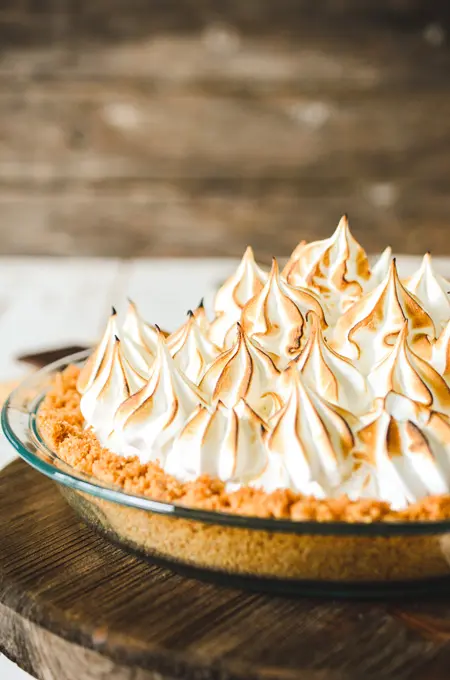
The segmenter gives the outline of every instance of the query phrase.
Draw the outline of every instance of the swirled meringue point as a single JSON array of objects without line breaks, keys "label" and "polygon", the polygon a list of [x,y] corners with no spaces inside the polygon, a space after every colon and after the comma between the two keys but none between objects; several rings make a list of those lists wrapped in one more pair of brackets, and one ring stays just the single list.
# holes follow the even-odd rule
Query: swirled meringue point
[{"label": "swirled meringue point", "polygon": [[383,281],[386,277],[388,275],[392,260],[392,249],[389,245],[382,253],[372,267],[369,281],[365,288],[365,292],[372,290]]},{"label": "swirled meringue point", "polygon": [[84,391],[80,403],[80,410],[88,426],[92,427],[101,442],[110,433],[115,413],[121,404],[144,385],[145,381],[131,365],[124,354],[122,345],[116,334],[108,344],[101,364],[93,380]]},{"label": "swirled meringue point", "polygon": [[326,302],[331,310],[334,306],[340,311],[344,310],[364,293],[366,285],[370,278],[370,271],[368,258],[364,250],[351,234],[348,223],[348,219],[345,214],[341,219],[333,235],[327,239],[310,243],[300,248],[295,254],[293,261],[287,271],[287,281],[291,284],[298,282],[303,285],[314,288]]},{"label": "swirled meringue point", "polygon": [[152,326],[144,321],[137,308],[136,304],[130,299],[122,328],[122,332],[124,339],[129,339],[134,343],[142,348],[153,357],[156,356],[158,344],[158,332],[155,326]]},{"label": "swirled meringue point", "polygon": [[80,373],[77,382],[77,391],[83,395],[89,389],[109,358],[114,344],[117,333],[117,311],[112,307],[112,312],[109,318],[102,338],[92,354],[91,354]]},{"label": "swirled meringue point", "polygon": [[302,251],[308,243],[304,240],[301,240],[291,254],[280,275],[291,285],[301,287],[307,287],[307,282],[300,272],[302,266],[298,264]]},{"label": "swirled meringue point", "polygon": [[197,323],[201,329],[205,334],[208,334],[210,329],[210,322],[206,314],[203,297],[197,307],[193,311],[193,315]]},{"label": "swirled meringue point", "polygon": [[267,417],[281,406],[281,398],[277,390],[280,378],[280,373],[269,356],[250,338],[246,335],[239,324],[237,324],[235,344],[228,350],[219,355],[211,364],[200,382],[200,388],[205,394],[210,395],[213,402],[220,400],[229,408],[233,408],[242,398],[261,416]]},{"label": "swirled meringue point", "polygon": [[209,333],[211,341],[218,346],[224,347],[226,335],[229,330],[241,317],[241,311],[248,301],[261,291],[267,278],[267,274],[256,264],[252,248],[249,246],[246,250],[242,259],[236,270],[227,280],[217,292],[214,303],[215,319],[211,324]]},{"label": "swirled meringue point", "polygon": [[433,321],[435,325],[438,335],[450,318],[450,282],[436,272],[434,270],[430,253],[426,253],[418,270],[410,277],[403,282],[404,286],[418,299]]},{"label": "swirled meringue point", "polygon": [[449,320],[436,340],[432,345],[430,363],[437,372],[446,380],[447,384],[450,384],[450,318]]},{"label": "swirled meringue point", "polygon": [[363,413],[370,408],[371,396],[366,379],[354,365],[347,359],[341,356],[331,348],[323,337],[320,320],[314,312],[309,312],[307,318],[309,325],[308,340],[301,353],[295,360],[296,365],[307,385],[313,389],[322,397],[331,403],[355,414]]},{"label": "swirled meringue point", "polygon": [[[448,463],[450,452],[450,424],[440,415],[428,410],[425,419],[422,411],[420,424],[410,419],[398,419],[382,409],[376,418],[355,434],[357,443],[354,450],[355,468],[347,483],[343,487],[343,491],[352,499],[367,497],[380,499],[389,503],[393,509],[400,510],[429,495],[449,493],[450,485],[450,469]],[[402,410],[413,418],[418,411],[411,401],[412,407],[405,410],[403,405]]]},{"label": "swirled meringue point", "polygon": [[163,333],[158,333],[157,354],[148,380],[140,390],[123,402],[116,412],[114,420],[114,428],[107,442],[110,449],[124,455],[137,455],[142,462],[157,461],[163,464],[168,449],[190,415],[199,404],[206,405],[205,397],[199,388],[184,375],[175,364],[166,345]]},{"label": "swirled meringue point", "polygon": [[388,275],[385,280],[372,291],[353,304],[348,311],[339,318],[334,328],[330,342],[334,350],[351,360],[364,373],[369,372],[371,368],[389,354],[406,321],[408,321],[408,338],[413,350],[419,353],[430,351],[430,338],[434,338],[435,332],[433,321],[412,294],[404,288],[399,279],[394,258],[391,263]]},{"label": "swirled meringue point", "polygon": [[212,410],[201,406],[196,409],[176,439],[166,461],[165,471],[184,481],[191,481],[205,474],[220,479],[235,488],[250,484],[262,475],[267,465],[267,453],[263,440],[263,431],[265,424],[243,399],[232,408],[228,408],[219,400]]},{"label": "swirled meringue point", "polygon": [[346,477],[351,463],[350,453],[354,445],[353,434],[348,424],[332,405],[325,401],[305,384],[299,371],[291,365],[286,371],[290,373],[291,391],[284,405],[269,421],[270,429],[266,436],[266,444],[270,452],[281,457],[288,477],[290,488],[302,493],[322,497],[332,495]]},{"label": "swirled meringue point", "polygon": [[167,346],[176,364],[190,380],[197,384],[203,375],[207,366],[220,354],[220,349],[211,342],[200,326],[194,313],[189,312],[187,320],[183,326],[172,334],[166,340]]},{"label": "swirled meringue point", "polygon": [[249,301],[242,311],[242,325],[245,332],[253,338],[274,360],[280,368],[284,368],[291,359],[298,355],[306,341],[305,328],[305,319],[308,312],[313,311],[317,314],[323,327],[326,327],[324,313],[319,301],[314,294],[302,288],[294,288],[281,279],[276,259],[274,257],[271,271],[264,287],[253,299]]},{"label": "swirled meringue point", "polygon": [[389,355],[382,360],[368,375],[369,384],[375,397],[385,397],[390,390],[404,395],[434,410],[446,413],[450,412],[450,389],[443,378],[439,375],[429,363],[422,359],[410,349],[407,342],[408,330],[408,324],[406,320],[402,329],[397,338],[396,342]]}]

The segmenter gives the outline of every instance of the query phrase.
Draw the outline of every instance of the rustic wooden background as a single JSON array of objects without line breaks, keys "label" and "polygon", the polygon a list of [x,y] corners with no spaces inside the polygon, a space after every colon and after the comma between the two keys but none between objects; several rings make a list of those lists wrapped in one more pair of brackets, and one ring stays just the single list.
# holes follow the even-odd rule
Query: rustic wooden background
[{"label": "rustic wooden background", "polygon": [[450,2],[441,0],[155,0],[0,0],[0,253],[74,255],[238,255],[250,241],[264,260],[273,252],[287,254],[299,239],[328,236],[343,211],[349,212],[354,231],[372,253],[390,241],[398,252],[419,253],[429,248],[440,254],[450,254]]}]

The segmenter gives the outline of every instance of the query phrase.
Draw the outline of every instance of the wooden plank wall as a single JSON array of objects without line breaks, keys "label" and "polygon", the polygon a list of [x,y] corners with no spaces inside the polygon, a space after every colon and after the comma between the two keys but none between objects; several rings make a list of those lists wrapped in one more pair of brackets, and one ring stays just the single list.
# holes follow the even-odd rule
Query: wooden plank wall
[{"label": "wooden plank wall", "polygon": [[0,254],[27,254],[139,256],[148,255],[239,255],[249,241],[264,260],[273,252],[287,254],[299,239],[328,236],[343,211],[349,212],[354,231],[372,253],[390,241],[397,251],[450,253],[450,3],[419,0],[220,0],[1,0],[0,11]]}]

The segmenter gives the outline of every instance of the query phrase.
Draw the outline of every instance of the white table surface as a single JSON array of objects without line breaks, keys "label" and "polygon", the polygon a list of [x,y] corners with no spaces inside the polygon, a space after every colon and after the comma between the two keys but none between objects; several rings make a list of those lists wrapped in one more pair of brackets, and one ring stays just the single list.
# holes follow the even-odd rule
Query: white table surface
[{"label": "white table surface", "polygon": [[[228,259],[168,259],[125,261],[105,259],[0,258],[0,381],[18,378],[30,369],[14,360],[22,352],[43,350],[64,345],[90,343],[99,337],[113,303],[121,313],[125,308],[127,295],[134,300],[148,320],[170,331],[181,324],[186,311],[197,305],[203,295],[210,299],[215,288],[233,269],[236,263]],[[29,676],[0,654],[0,680],[31,680]],[[403,256],[398,259],[400,273],[406,277],[418,266],[420,258]],[[0,468],[13,458],[14,454],[1,435],[0,442]],[[436,270],[450,279],[450,258],[435,258]]]}]

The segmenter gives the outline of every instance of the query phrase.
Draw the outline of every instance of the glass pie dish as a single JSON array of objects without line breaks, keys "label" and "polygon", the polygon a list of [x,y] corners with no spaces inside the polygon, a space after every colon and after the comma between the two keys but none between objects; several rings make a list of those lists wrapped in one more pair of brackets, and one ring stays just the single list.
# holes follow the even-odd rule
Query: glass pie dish
[{"label": "glass pie dish", "polygon": [[410,593],[415,595],[450,586],[450,521],[422,521],[358,523],[303,521],[254,517],[199,509],[153,500],[146,496],[127,493],[120,487],[106,484],[95,477],[81,473],[63,461],[45,442],[40,431],[37,416],[40,404],[58,372],[70,365],[82,365],[90,352],[81,352],[54,363],[28,377],[8,398],[2,410],[2,426],[7,439],[26,462],[57,483],[63,496],[85,523],[111,541],[147,560],[167,566],[186,575],[216,581],[222,584],[287,594],[380,597]]}]

